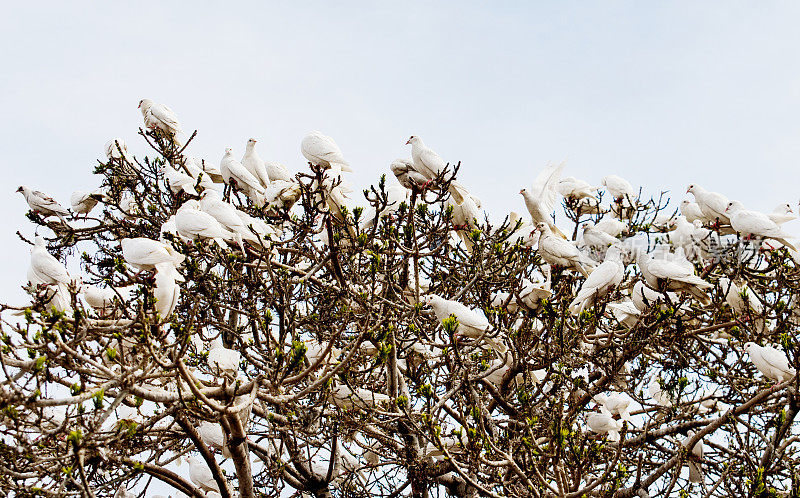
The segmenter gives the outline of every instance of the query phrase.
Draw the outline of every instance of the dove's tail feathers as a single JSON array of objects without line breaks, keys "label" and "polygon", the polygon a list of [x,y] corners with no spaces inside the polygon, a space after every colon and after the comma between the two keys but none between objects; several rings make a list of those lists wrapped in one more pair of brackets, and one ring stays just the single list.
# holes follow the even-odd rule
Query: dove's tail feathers
[{"label": "dove's tail feathers", "polygon": [[213,239],[216,244],[222,249],[224,250],[229,248],[229,247],[226,242],[221,238],[217,237]]},{"label": "dove's tail feathers", "polygon": [[797,251],[797,248],[790,242],[784,238],[775,238],[775,240],[776,240],[788,248],[794,251]]},{"label": "dove's tail feathers", "polygon": [[611,430],[609,431],[608,432],[608,437],[609,441],[616,442],[620,441],[620,435],[618,431],[616,430]]},{"label": "dove's tail feathers", "polygon": [[698,483],[703,482],[704,478],[701,465],[700,463],[690,461],[688,462],[689,472],[689,481],[693,483]]},{"label": "dove's tail feathers", "polygon": [[449,191],[453,199],[458,205],[462,204],[469,195],[467,189],[457,182],[453,180],[450,184]]},{"label": "dove's tail feathers", "polygon": [[581,263],[577,262],[574,264],[574,268],[581,273],[584,277],[588,278],[589,277],[589,273],[584,267]]},{"label": "dove's tail feathers", "polygon": [[570,240],[568,238],[554,223],[548,222],[548,224],[552,232],[557,235],[566,240]]},{"label": "dove's tail feathers", "polygon": [[707,305],[711,303],[711,299],[709,295],[702,290],[694,286],[688,286],[686,289],[698,302],[704,305]]}]

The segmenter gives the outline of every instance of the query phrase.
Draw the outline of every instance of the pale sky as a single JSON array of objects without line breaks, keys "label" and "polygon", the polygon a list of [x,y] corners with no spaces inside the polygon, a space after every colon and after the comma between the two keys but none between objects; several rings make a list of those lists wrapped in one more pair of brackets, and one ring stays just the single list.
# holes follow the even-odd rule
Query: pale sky
[{"label": "pale sky", "polygon": [[109,138],[122,136],[137,155],[147,150],[135,133],[142,120],[136,104],[144,96],[173,107],[187,132],[200,131],[189,152],[218,162],[228,145],[240,156],[249,137],[258,138],[261,157],[286,163],[293,171],[306,166],[298,148],[304,133],[315,128],[334,137],[355,170],[351,181],[359,188],[377,180],[395,157],[409,157],[408,135],[416,134],[448,161],[462,161],[461,179],[497,218],[512,210],[526,212],[518,189],[529,184],[546,162],[569,158],[565,173],[597,184],[605,174],[619,174],[652,192],[670,188],[678,202],[691,182],[743,201],[750,208],[770,211],[778,202],[797,203],[800,154],[800,4],[793,2],[549,2],[532,6],[527,2],[413,2],[304,2],[262,3],[138,2],[126,5],[92,2],[17,2],[7,5],[0,23],[3,69],[0,73],[0,163],[3,171],[0,226],[3,300],[21,300],[29,249],[13,235],[18,229],[31,236],[34,227],[23,217],[28,207],[15,189],[23,183],[48,193],[67,206],[71,191],[96,186],[91,170]]}]

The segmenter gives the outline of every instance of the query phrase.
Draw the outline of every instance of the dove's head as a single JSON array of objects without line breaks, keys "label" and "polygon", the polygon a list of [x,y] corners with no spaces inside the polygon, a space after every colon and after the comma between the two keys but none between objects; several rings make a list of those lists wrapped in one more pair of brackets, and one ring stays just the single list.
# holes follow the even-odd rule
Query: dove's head
[{"label": "dove's head", "polygon": [[689,193],[696,194],[700,189],[700,187],[694,184],[690,184],[687,188],[686,192]]},{"label": "dove's head", "polygon": [[250,138],[247,143],[248,147],[252,147],[256,144],[257,140],[253,138]]},{"label": "dove's head", "polygon": [[585,230],[589,229],[590,230],[594,228],[595,227],[595,223],[593,221],[589,220],[590,221],[587,221],[582,224],[582,228]]},{"label": "dove's head", "polygon": [[228,156],[233,154],[233,149],[229,147],[225,149],[225,155]]},{"label": "dove's head", "polygon": [[730,213],[734,213],[742,209],[743,205],[738,201],[730,201],[727,206],[725,212]]},{"label": "dove's head", "polygon": [[550,233],[550,228],[548,224],[543,222],[539,222],[535,225],[537,231],[543,233],[541,234],[545,234]]},{"label": "dove's head", "polygon": [[420,141],[419,137],[413,135],[407,140],[406,145],[413,145],[419,143]]},{"label": "dove's head", "polygon": [[422,296],[420,300],[423,304],[432,305],[439,299],[440,299],[438,295],[434,294],[429,294]]},{"label": "dove's head", "polygon": [[793,211],[789,203],[782,203],[784,204],[780,204],[775,208],[774,212],[777,213],[786,214],[793,213]]},{"label": "dove's head", "polygon": [[138,108],[142,109],[143,111],[146,110],[152,106],[153,102],[152,100],[148,99],[141,99],[139,103]]},{"label": "dove's head", "polygon": [[27,187],[23,186],[19,186],[16,192],[20,192],[24,194],[27,189]]},{"label": "dove's head", "polygon": [[523,188],[524,189],[520,189],[519,193],[524,196],[527,192],[527,189]]},{"label": "dove's head", "polygon": [[753,352],[757,346],[755,343],[751,342],[747,342],[744,346],[744,351],[748,353],[748,354],[752,356]]}]

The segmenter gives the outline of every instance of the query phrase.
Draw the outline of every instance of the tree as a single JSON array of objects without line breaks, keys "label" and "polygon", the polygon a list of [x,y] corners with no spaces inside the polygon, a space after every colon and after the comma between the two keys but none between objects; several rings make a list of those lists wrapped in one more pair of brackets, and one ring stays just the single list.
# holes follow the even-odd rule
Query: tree
[{"label": "tree", "polygon": [[[225,174],[187,155],[196,132],[183,145],[152,122],[138,133],[154,150],[154,158],[134,159],[117,140],[95,170],[103,187],[92,195],[103,212],[62,220],[33,209],[27,216],[46,237],[46,251],[71,268],[67,281],[29,273],[29,306],[3,305],[0,487],[17,496],[125,496],[126,490],[171,489],[173,496],[415,496],[738,496],[794,495],[796,489],[798,386],[792,371],[775,383],[761,375],[743,348],[746,342],[777,346],[797,369],[796,334],[800,271],[790,248],[744,240],[718,218],[693,226],[670,210],[663,194],[656,200],[631,192],[603,204],[601,195],[564,193],[563,208],[575,240],[583,222],[623,221],[614,241],[623,258],[624,277],[573,303],[588,279],[572,269],[547,264],[542,231],[514,215],[494,225],[473,196],[456,203],[451,194],[460,163],[402,189],[384,176],[364,193],[366,208],[349,199],[340,165],[316,161],[290,179],[250,186],[235,178],[224,188],[224,203],[237,209],[243,226],[190,227],[180,214],[207,220],[206,191]],[[643,286],[642,266],[658,247],[660,257],[709,285],[692,294],[675,278],[652,276],[653,288]],[[141,263],[122,251],[123,239],[162,241],[167,266]],[[609,243],[580,251],[578,258],[590,269],[605,257]]]}]

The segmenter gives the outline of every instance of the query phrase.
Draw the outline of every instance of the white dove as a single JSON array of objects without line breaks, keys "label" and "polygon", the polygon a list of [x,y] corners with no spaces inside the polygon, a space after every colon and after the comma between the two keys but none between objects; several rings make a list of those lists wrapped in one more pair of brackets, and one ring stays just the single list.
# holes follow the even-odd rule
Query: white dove
[{"label": "white dove", "polygon": [[254,235],[256,239],[255,243],[259,245],[264,245],[268,240],[276,235],[276,231],[269,225],[262,220],[255,218],[237,208],[236,213],[240,218],[249,232]]},{"label": "white dove", "polygon": [[149,99],[142,99],[138,104],[143,116],[145,127],[152,129],[159,129],[174,137],[182,131],[176,115],[170,108],[162,104],[156,103]]},{"label": "white dove", "polygon": [[159,262],[171,262],[176,268],[185,260],[185,256],[176,251],[171,245],[156,240],[141,238],[130,238],[122,239],[121,244],[123,257],[128,264],[141,271],[153,270]]},{"label": "white dove", "polygon": [[248,229],[239,213],[241,212],[232,205],[226,202],[221,199],[218,192],[214,190],[207,190],[202,193],[200,204],[201,209],[213,217],[225,228],[233,233],[236,241],[244,253],[245,249],[243,239],[258,245],[258,238]]},{"label": "white dove", "polygon": [[301,140],[301,153],[311,164],[325,168],[333,168],[345,172],[352,172],[352,170],[347,162],[344,158],[342,153],[334,139],[317,131],[311,131]]},{"label": "white dove", "polygon": [[234,234],[226,229],[211,215],[202,211],[199,202],[195,200],[188,200],[177,211],[175,219],[175,225],[180,236],[186,240],[205,239],[211,239],[223,249],[229,248],[225,240],[235,241],[236,238]]},{"label": "white dove", "polygon": [[379,408],[391,404],[391,397],[384,394],[375,392],[359,387],[351,388],[343,384],[338,384],[331,390],[330,399],[336,406],[342,409],[351,409],[354,407],[365,409]]},{"label": "white dove", "polygon": [[754,236],[772,239],[777,241],[796,252],[797,248],[787,240],[791,236],[781,230],[779,226],[765,214],[755,211],[746,210],[742,204],[738,201],[731,201],[726,208],[726,213],[730,218],[730,223],[732,228],[743,236],[747,238]]},{"label": "white dove", "polygon": [[724,195],[714,192],[710,192],[695,184],[691,184],[687,189],[687,193],[692,193],[704,217],[705,221],[712,223],[718,222],[724,224],[730,224],[729,216],[726,212],[729,201]]},{"label": "white dove", "polygon": [[756,315],[755,320],[755,325],[759,331],[764,331],[765,321],[763,317],[764,310],[764,306],[748,287],[744,284],[740,287],[726,277],[720,277],[718,282],[727,303],[736,314],[751,319],[750,310]]},{"label": "white dove", "polygon": [[203,491],[212,492],[219,492],[219,486],[214,479],[213,474],[205,461],[191,456],[186,456],[185,459],[189,466],[189,476],[192,482]]},{"label": "white dove", "polygon": [[587,221],[582,224],[583,232],[583,242],[588,246],[595,249],[603,249],[620,241],[616,238],[601,230],[597,229],[592,221]]},{"label": "white dove", "polygon": [[531,192],[526,189],[521,189],[520,193],[523,197],[526,207],[530,214],[534,223],[547,223],[551,231],[565,238],[564,234],[555,226],[550,216],[554,209],[558,197],[558,193],[556,189],[561,173],[565,165],[565,161],[557,165],[549,165],[541,171],[535,180]]},{"label": "white dove", "polygon": [[301,187],[296,181],[290,180],[273,180],[265,190],[264,196],[266,204],[271,207],[290,209],[295,202],[299,199],[302,193]]},{"label": "white dove", "polygon": [[93,191],[77,190],[72,193],[70,197],[70,202],[72,210],[74,214],[82,214],[86,216],[92,211],[99,201],[103,198],[103,194],[98,191]]},{"label": "white dove", "polygon": [[782,203],[777,206],[773,211],[767,215],[770,219],[778,225],[781,225],[790,221],[797,219],[797,217],[791,207],[789,203]]},{"label": "white dove", "polygon": [[[700,483],[704,480],[701,462],[697,461],[697,459],[702,459],[703,455],[703,444],[702,439],[699,439],[691,449],[691,455],[687,457],[687,464],[689,468],[689,481],[695,483]],[[691,430],[687,432],[687,437],[681,442],[682,446],[687,447],[690,440],[695,434],[695,432]]]},{"label": "white dove", "polygon": [[623,425],[622,421],[618,421],[614,419],[607,413],[595,413],[588,414],[587,420],[587,424],[592,431],[599,434],[608,434],[609,441],[616,442],[620,440],[619,430],[621,432]]},{"label": "white dove", "polygon": [[271,179],[268,174],[265,163],[258,154],[255,149],[256,139],[250,138],[247,143],[245,152],[242,158],[241,163],[252,175],[258,179],[262,186],[266,187],[269,183]]},{"label": "white dove", "polygon": [[601,413],[605,413],[611,416],[618,415],[622,421],[626,421],[632,424],[632,420],[629,411],[632,400],[631,397],[624,393],[618,392],[613,392],[609,394],[600,393],[594,396],[593,400],[600,404]]},{"label": "white dove", "polygon": [[595,191],[599,188],[591,186],[588,182],[572,177],[566,177],[558,181],[556,189],[563,197],[575,199],[589,198],[593,198]]},{"label": "white dove", "polygon": [[106,156],[108,160],[117,159],[125,159],[128,163],[132,163],[132,160],[129,155],[126,143],[122,138],[116,138],[107,142],[104,148]]},{"label": "white dove", "polygon": [[225,183],[229,185],[233,184],[239,189],[243,190],[247,196],[253,198],[264,194],[264,190],[259,180],[254,176],[238,161],[233,156],[233,152],[231,148],[226,148],[225,153],[220,163],[220,172]]},{"label": "white dove", "polygon": [[184,281],[183,277],[179,274],[171,262],[163,262],[156,265],[155,282],[153,293],[155,300],[155,308],[159,315],[162,321],[166,321],[172,314],[178,302],[180,295],[180,287],[176,281]]},{"label": "white dove", "polygon": [[706,218],[699,206],[696,202],[692,202],[688,200],[683,200],[680,205],[680,211],[691,224],[696,220],[704,221]]},{"label": "white dove", "polygon": [[[199,184],[204,189],[216,189],[212,174],[202,169],[202,162],[196,158],[190,157],[185,160],[184,165],[185,168],[188,173],[194,180],[193,184]],[[219,182],[222,182],[221,175],[218,175]]]},{"label": "white dove", "polygon": [[[425,145],[423,141],[417,136],[411,136],[405,144],[412,146],[412,155],[413,167],[415,171],[423,175],[429,182],[434,179],[444,171],[448,164],[434,151]],[[468,194],[461,185],[454,181],[450,183],[449,191],[456,203],[460,204],[464,202],[464,198]],[[452,167],[447,170],[452,173]]]},{"label": "white dove", "polygon": [[796,374],[796,370],[789,365],[789,361],[785,353],[771,346],[760,346],[752,342],[747,342],[744,347],[754,365],[764,376],[779,383],[792,379]]},{"label": "white dove", "polygon": [[636,193],[632,185],[628,181],[621,177],[616,175],[608,175],[603,178],[601,182],[603,186],[605,186],[607,191],[617,202],[627,197],[631,199],[636,198]]},{"label": "white dove", "polygon": [[66,224],[65,216],[70,214],[68,210],[63,207],[52,198],[41,192],[22,185],[16,191],[22,193],[31,210],[46,217],[53,216],[57,216]]},{"label": "white dove", "polygon": [[614,318],[627,328],[633,328],[638,321],[641,314],[641,312],[632,301],[628,299],[617,302],[608,303],[608,306]]},{"label": "white dove", "polygon": [[413,162],[407,159],[395,159],[390,165],[390,169],[402,186],[408,189],[421,188],[427,184],[428,178],[421,173],[415,170]]},{"label": "white dove", "polygon": [[605,232],[613,237],[617,237],[624,231],[628,228],[628,224],[618,219],[609,216],[604,218],[595,224],[594,228],[601,231]]},{"label": "white dove", "polygon": [[671,395],[666,391],[662,389],[661,385],[657,377],[653,376],[650,381],[648,387],[648,391],[650,396],[658,406],[671,407],[673,403]]},{"label": "white dove", "polygon": [[34,245],[31,251],[31,258],[28,273],[28,279],[31,284],[36,285],[48,285],[67,286],[72,283],[72,279],[64,265],[47,251],[45,239],[37,234],[34,240]]},{"label": "white dove", "polygon": [[189,164],[193,165],[189,169],[191,174],[196,177],[198,176],[194,172],[198,170],[203,172],[215,183],[223,183],[222,175],[219,167],[206,160],[192,156],[187,156],[185,163],[188,167]]},{"label": "white dove", "polygon": [[548,224],[543,222],[539,222],[536,229],[540,234],[538,248],[538,252],[543,260],[553,265],[574,269],[586,277],[590,276],[584,266],[586,259],[572,243],[560,237],[553,235]]},{"label": "white dove", "polygon": [[575,298],[569,306],[570,312],[574,315],[578,315],[588,307],[594,304],[598,298],[605,296],[610,290],[619,285],[622,281],[625,273],[624,266],[621,259],[621,253],[619,247],[613,246],[607,250],[605,261],[595,268],[593,272],[587,277]]},{"label": "white dove", "polygon": [[239,367],[241,355],[238,351],[224,347],[220,334],[212,342],[208,354],[208,363],[217,375],[226,375],[230,377],[236,377]]},{"label": "white dove", "polygon": [[639,251],[637,263],[647,283],[650,287],[664,291],[668,290],[677,292],[684,291],[689,293],[702,304],[710,304],[710,297],[702,290],[712,287],[710,283],[695,275],[693,270],[677,262],[663,259],[652,259],[643,251]]},{"label": "white dove", "polygon": [[507,347],[489,334],[490,323],[482,311],[471,309],[459,302],[445,299],[435,294],[429,294],[422,297],[422,302],[431,306],[435,314],[439,320],[443,321],[453,315],[458,322],[456,331],[456,335],[477,339],[479,336],[496,350],[501,353],[507,350]]},{"label": "white dove", "polygon": [[183,191],[190,195],[195,196],[199,195],[195,189],[196,180],[182,171],[177,170],[169,164],[165,162],[160,169],[165,181],[173,194],[176,195],[180,192]]},{"label": "white dove", "polygon": [[[664,305],[666,301],[664,294],[648,287],[640,281],[637,281],[634,285],[631,294],[631,298],[634,305],[640,312],[644,312],[649,308],[656,305]],[[667,294],[671,303],[677,302],[678,297],[675,293],[669,292]]]},{"label": "white dove", "polygon": [[373,226],[376,218],[380,219],[390,215],[397,211],[403,202],[408,203],[409,194],[409,190],[403,186],[394,184],[389,186],[385,189],[387,197],[387,204],[376,216],[376,211],[374,207],[370,207],[361,215],[360,226],[361,231],[366,230]]}]

